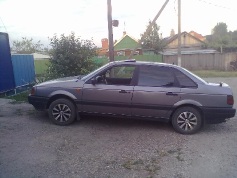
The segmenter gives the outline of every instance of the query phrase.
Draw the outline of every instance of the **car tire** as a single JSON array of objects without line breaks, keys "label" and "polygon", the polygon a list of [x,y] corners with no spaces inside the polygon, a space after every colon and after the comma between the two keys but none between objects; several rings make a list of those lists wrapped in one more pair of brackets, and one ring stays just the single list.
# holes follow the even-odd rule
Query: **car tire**
[{"label": "car tire", "polygon": [[76,115],[76,110],[75,106],[70,100],[66,99],[58,99],[54,101],[50,104],[48,111],[49,115],[49,117],[54,124],[63,126],[68,125],[75,121]]},{"label": "car tire", "polygon": [[173,115],[172,118],[172,123],[173,127],[178,133],[185,134],[193,134],[199,131],[202,125],[202,119],[199,111],[196,109],[192,107],[182,107],[178,109],[177,109]]}]

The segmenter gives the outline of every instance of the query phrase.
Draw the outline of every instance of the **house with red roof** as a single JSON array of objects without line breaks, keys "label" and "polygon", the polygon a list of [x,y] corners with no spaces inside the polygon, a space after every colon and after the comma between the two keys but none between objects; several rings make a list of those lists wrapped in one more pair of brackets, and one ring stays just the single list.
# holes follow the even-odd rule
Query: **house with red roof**
[{"label": "house with red roof", "polygon": [[[122,38],[115,43],[114,44],[114,56],[129,56],[136,47],[137,49],[134,53],[134,55],[142,55],[142,49],[137,40],[124,32]],[[98,56],[108,56],[109,45],[108,41],[109,40],[105,38],[103,39],[102,40],[102,48],[98,50],[97,51]]]}]

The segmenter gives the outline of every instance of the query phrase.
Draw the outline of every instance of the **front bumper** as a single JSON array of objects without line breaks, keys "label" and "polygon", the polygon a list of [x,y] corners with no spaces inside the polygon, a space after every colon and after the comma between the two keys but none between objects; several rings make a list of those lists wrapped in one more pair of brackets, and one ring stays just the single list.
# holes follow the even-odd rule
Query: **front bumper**
[{"label": "front bumper", "polygon": [[226,121],[226,119],[234,117],[236,112],[236,109],[232,108],[202,108],[205,120],[206,123],[208,124],[212,124],[221,123]]},{"label": "front bumper", "polygon": [[47,104],[49,99],[45,97],[42,97],[30,95],[28,97],[28,102],[34,106],[36,108],[34,109],[41,110],[45,110],[47,108]]}]

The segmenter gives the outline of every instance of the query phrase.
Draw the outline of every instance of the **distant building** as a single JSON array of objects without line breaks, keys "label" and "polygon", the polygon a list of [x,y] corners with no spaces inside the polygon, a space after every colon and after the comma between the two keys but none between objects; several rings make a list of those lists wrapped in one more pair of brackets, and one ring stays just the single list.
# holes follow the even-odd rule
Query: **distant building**
[{"label": "distant building", "polygon": [[[206,45],[205,41],[204,43],[205,37],[193,31],[189,32],[191,33],[183,32],[181,34],[181,51],[191,51],[200,50],[198,51],[205,49]],[[171,33],[171,36],[163,39],[162,43],[164,44],[163,53],[177,53],[178,47],[178,34],[174,34],[173,30]]]},{"label": "distant building", "polygon": [[206,37],[202,36],[203,35],[196,33],[198,32],[192,31],[191,31],[188,33],[200,40],[204,42],[206,39]]},{"label": "distant building", "polygon": [[50,56],[48,55],[38,53],[34,53],[32,54],[34,58],[34,60],[49,60],[50,58]]},{"label": "distant building", "polygon": [[[134,55],[142,55],[142,49],[137,40],[130,36],[124,31],[123,34],[122,38],[114,43],[114,56],[129,56],[136,47],[137,49],[134,53]],[[98,49],[97,52],[98,56],[107,56],[108,58],[109,44],[108,40],[109,39],[105,38],[101,40],[102,44],[102,48]]]},{"label": "distant building", "polygon": [[138,41],[124,32],[123,35],[123,37],[114,44],[114,56],[129,56],[136,47],[137,49],[134,53],[134,55],[142,55],[142,50],[141,46],[140,46]]},{"label": "distant building", "polygon": [[107,38],[104,38],[101,40],[102,46],[103,47],[97,50],[97,55],[101,57],[106,56],[108,52],[109,45],[108,40]]}]

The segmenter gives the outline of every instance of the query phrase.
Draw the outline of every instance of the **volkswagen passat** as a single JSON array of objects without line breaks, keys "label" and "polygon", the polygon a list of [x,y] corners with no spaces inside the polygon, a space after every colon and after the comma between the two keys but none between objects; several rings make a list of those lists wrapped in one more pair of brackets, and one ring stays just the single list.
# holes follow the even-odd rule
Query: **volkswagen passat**
[{"label": "volkswagen passat", "polygon": [[236,111],[233,107],[234,102],[232,90],[226,83],[208,83],[185,69],[175,65],[151,62],[138,62],[134,60],[121,61],[111,62],[89,74],[83,77],[71,77],[49,81],[34,86],[28,98],[29,102],[38,110],[48,110],[49,116],[53,123],[60,125],[66,125],[70,124],[82,115],[88,114],[135,118],[142,118],[167,122],[171,122],[176,131],[183,134],[192,134],[196,132],[206,123],[208,124],[225,122],[227,118],[234,117]]}]

